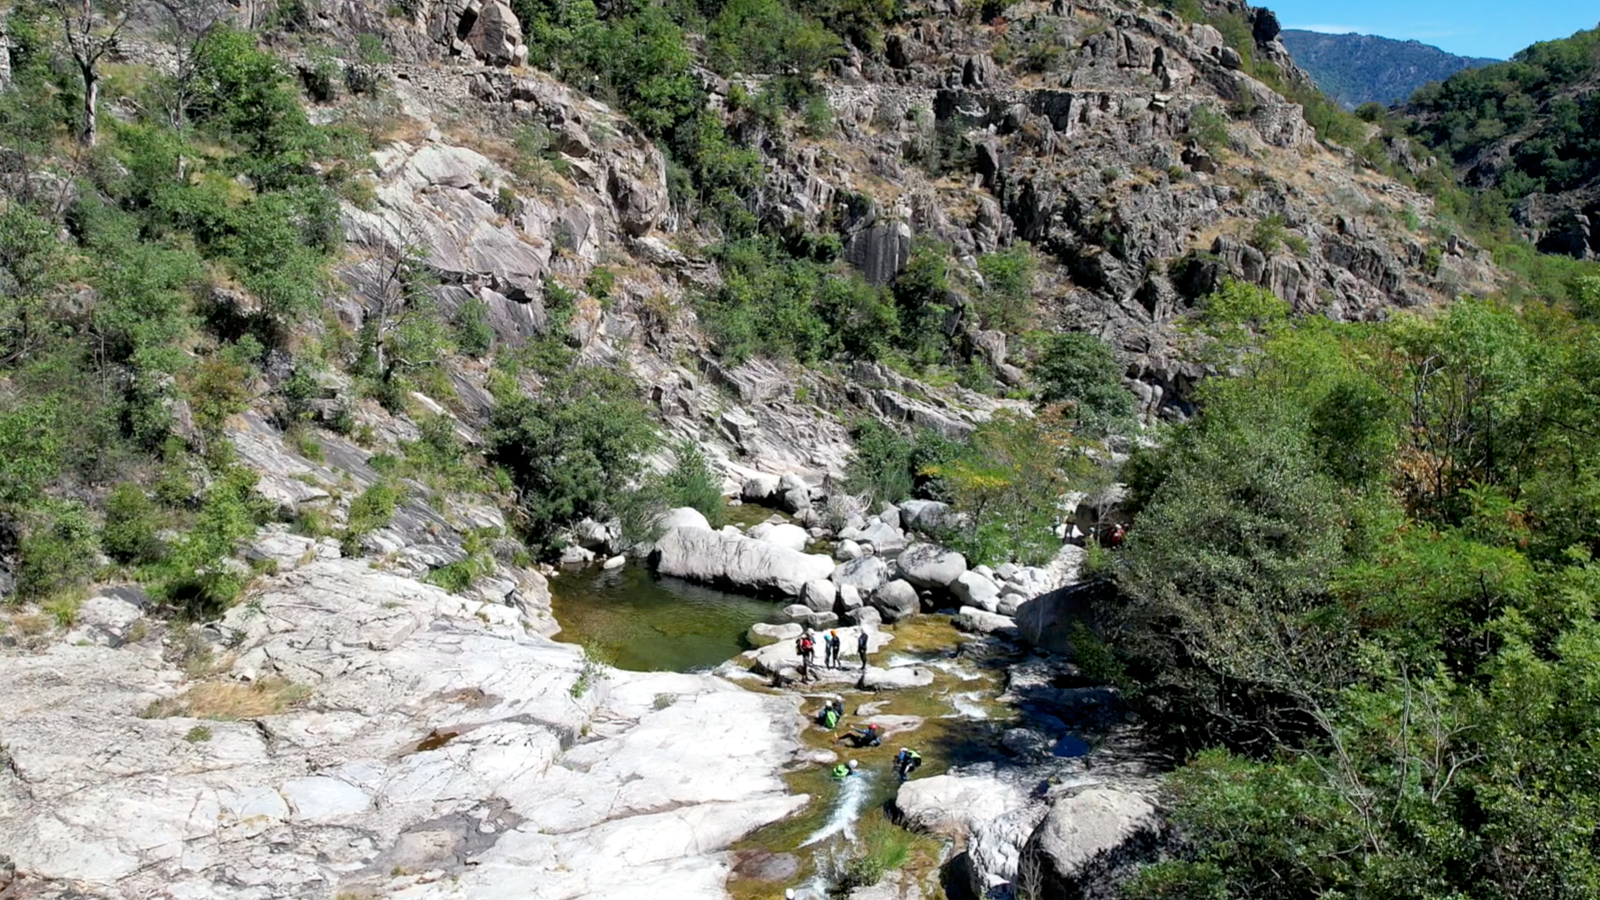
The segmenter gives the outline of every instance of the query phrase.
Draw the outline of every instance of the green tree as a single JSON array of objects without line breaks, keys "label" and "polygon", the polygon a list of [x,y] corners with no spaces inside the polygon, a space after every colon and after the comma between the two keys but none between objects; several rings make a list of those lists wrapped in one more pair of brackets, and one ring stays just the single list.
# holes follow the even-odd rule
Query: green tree
[{"label": "green tree", "polygon": [[1067,404],[1078,428],[1088,434],[1101,434],[1131,425],[1136,408],[1135,398],[1122,384],[1122,369],[1111,346],[1096,336],[1079,332],[1045,334],[1034,353],[1032,373],[1039,386],[1040,399],[1045,402]]},{"label": "green tree", "polygon": [[516,488],[529,546],[546,555],[560,549],[561,531],[586,517],[604,521],[620,508],[642,472],[643,457],[658,445],[659,437],[627,377],[584,365],[548,378],[539,397],[516,397],[496,407],[490,431],[488,457],[492,463],[503,468]]},{"label": "green tree", "polygon": [[95,528],[87,508],[79,502],[53,500],[37,504],[26,519],[23,534],[18,547],[17,590],[22,597],[41,599],[86,582],[96,569],[95,560],[99,547]]},{"label": "green tree", "polygon": [[961,521],[943,538],[975,564],[997,565],[1011,561],[1034,565],[1047,561],[1061,546],[1052,529],[1062,516],[1061,502],[1068,485],[1062,463],[1070,445],[1059,421],[1046,417],[1026,417],[1004,410],[975,430],[966,447],[951,457],[923,470],[938,479],[941,492],[950,498]]},{"label": "green tree", "polygon": [[162,543],[158,536],[162,523],[162,517],[158,506],[138,485],[131,482],[123,482],[115,487],[106,500],[105,518],[101,541],[108,555],[121,563],[142,564],[156,561],[162,553]]}]

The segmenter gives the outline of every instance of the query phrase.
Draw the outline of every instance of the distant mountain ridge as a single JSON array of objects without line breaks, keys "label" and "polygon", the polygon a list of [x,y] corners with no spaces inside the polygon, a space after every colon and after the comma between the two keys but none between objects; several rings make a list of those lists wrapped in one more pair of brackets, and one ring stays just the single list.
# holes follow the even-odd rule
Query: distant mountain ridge
[{"label": "distant mountain ridge", "polygon": [[1330,34],[1286,29],[1281,34],[1282,41],[1297,64],[1309,72],[1323,91],[1351,110],[1366,102],[1390,104],[1407,99],[1416,89],[1429,82],[1442,80],[1462,70],[1497,63],[1494,59],[1462,57],[1413,40],[1404,41],[1359,34]]}]

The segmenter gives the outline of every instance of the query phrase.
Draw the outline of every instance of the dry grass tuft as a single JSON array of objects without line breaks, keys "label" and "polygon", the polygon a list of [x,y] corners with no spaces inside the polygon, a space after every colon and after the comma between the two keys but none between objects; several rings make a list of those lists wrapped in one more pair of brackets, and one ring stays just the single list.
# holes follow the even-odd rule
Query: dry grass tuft
[{"label": "dry grass tuft", "polygon": [[210,681],[199,683],[178,697],[156,701],[142,712],[144,718],[186,717],[226,721],[233,721],[283,713],[303,703],[311,694],[311,688],[279,678],[269,678],[253,683],[244,683],[232,681]]}]

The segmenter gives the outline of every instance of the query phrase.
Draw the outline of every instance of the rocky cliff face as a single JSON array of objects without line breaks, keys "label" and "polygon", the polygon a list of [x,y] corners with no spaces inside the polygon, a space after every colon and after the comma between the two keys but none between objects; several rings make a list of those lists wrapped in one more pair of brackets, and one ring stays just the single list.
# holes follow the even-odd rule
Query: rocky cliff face
[{"label": "rocky cliff face", "polygon": [[[795,125],[753,125],[744,138],[763,153],[767,182],[752,202],[765,227],[787,234],[835,232],[849,261],[876,283],[894,278],[919,237],[945,242],[967,260],[1021,237],[1043,250],[1048,260],[1040,294],[1052,323],[1102,334],[1124,351],[1129,381],[1151,414],[1184,412],[1188,387],[1206,371],[1187,357],[1176,323],[1226,276],[1265,286],[1304,313],[1363,320],[1489,285],[1497,277],[1488,257],[1459,235],[1437,243],[1396,223],[1409,216],[1429,219],[1431,200],[1362,168],[1349,152],[1320,142],[1298,107],[1252,76],[1218,30],[1137,3],[1018,3],[986,20],[958,5],[916,5],[875,54],[853,50],[823,79],[835,129],[817,136]],[[719,365],[697,333],[686,298],[718,276],[699,250],[709,238],[679,218],[667,193],[664,159],[632,125],[603,105],[543,76],[491,63],[508,59],[463,38],[490,13],[479,7],[425,6],[409,22],[382,18],[350,2],[324,7],[311,23],[337,37],[375,30],[396,50],[392,84],[410,138],[375,156],[380,201],[372,210],[346,210],[352,242],[362,252],[407,241],[424,247],[448,305],[475,295],[489,304],[502,337],[514,340],[543,328],[542,284],[574,284],[602,262],[621,274],[609,308],[580,308],[575,326],[589,356],[629,361],[675,430],[707,439],[728,459],[766,469],[836,469],[847,452],[840,429],[809,410],[850,407],[958,432],[995,407],[984,398],[895,385],[893,373],[855,372],[846,380]],[[494,134],[508,124],[545,126],[554,168],[531,180],[508,172],[516,152]],[[1275,20],[1236,3],[1218,10],[1257,21],[1252,57],[1280,78],[1305,81],[1278,41]],[[722,104],[735,86],[706,73],[713,104]]]}]

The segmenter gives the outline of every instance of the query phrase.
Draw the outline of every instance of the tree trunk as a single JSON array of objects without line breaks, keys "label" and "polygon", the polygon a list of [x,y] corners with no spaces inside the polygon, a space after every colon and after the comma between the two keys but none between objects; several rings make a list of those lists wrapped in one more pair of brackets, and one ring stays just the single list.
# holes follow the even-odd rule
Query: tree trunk
[{"label": "tree trunk", "polygon": [[84,86],[84,124],[81,141],[90,148],[96,146],[98,137],[97,112],[99,88],[99,77],[92,64],[80,65]]}]

